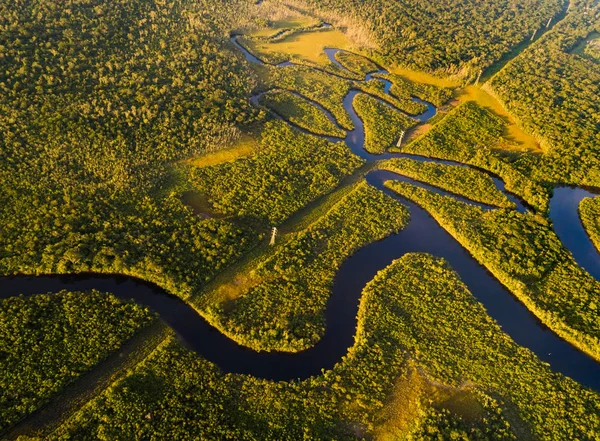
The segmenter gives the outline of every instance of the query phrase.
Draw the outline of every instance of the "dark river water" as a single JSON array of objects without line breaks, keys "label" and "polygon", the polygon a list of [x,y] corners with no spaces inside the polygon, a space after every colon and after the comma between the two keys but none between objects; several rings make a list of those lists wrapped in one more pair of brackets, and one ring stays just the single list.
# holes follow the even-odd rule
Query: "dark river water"
[{"label": "dark river water", "polygon": [[[408,182],[486,209],[494,209],[388,171],[376,170],[365,176],[368,183],[401,202],[409,208],[411,216],[408,226],[398,233],[363,247],[345,261],[335,276],[332,293],[326,308],[326,331],[323,338],[312,348],[298,353],[257,352],[239,345],[208,324],[191,306],[154,285],[132,277],[91,274],[60,276],[17,276],[0,278],[0,297],[5,298],[16,295],[54,292],[64,289],[74,291],[95,289],[112,293],[123,299],[131,299],[154,310],[176,332],[183,344],[217,365],[224,372],[247,374],[273,380],[303,379],[321,374],[322,370],[331,369],[347,352],[354,342],[359,301],[364,286],[393,261],[410,252],[421,252],[445,258],[489,314],[516,343],[531,350],[552,368],[595,390],[600,392],[600,364],[563,340],[546,327],[422,208],[386,189],[383,185],[388,180]],[[559,237],[581,266],[600,280],[600,258],[581,225],[577,209],[582,198],[595,196],[586,189],[560,187],[555,189],[551,202],[550,214]],[[345,141],[354,153],[369,161],[395,157],[408,157],[424,161],[457,164],[452,162],[401,154],[372,155],[364,150],[364,126],[351,104],[358,91],[352,89],[343,101],[356,129],[347,132]],[[435,115],[436,110],[433,105],[414,97],[415,101],[426,105],[426,111],[413,119],[423,122]],[[515,202],[520,213],[527,209],[519,199],[504,190],[504,182],[492,175],[495,185]],[[231,40],[245,55],[249,62],[262,63],[238,43],[234,36]],[[335,58],[336,49],[326,49],[327,56],[342,68]],[[387,94],[391,85],[384,81]],[[330,112],[325,113],[336,123]]]}]

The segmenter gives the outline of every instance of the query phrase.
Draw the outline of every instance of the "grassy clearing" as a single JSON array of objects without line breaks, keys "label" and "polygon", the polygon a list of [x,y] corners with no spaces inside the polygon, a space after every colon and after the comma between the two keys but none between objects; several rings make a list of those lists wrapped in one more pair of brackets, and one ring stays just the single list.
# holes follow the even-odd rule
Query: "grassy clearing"
[{"label": "grassy clearing", "polygon": [[432,185],[462,196],[474,201],[505,208],[515,208],[514,203],[508,200],[506,196],[496,187],[489,175],[480,171],[465,167],[423,162],[407,158],[396,158],[383,162],[378,166],[382,169],[392,171]]},{"label": "grassy clearing", "polygon": [[279,115],[285,119],[312,133],[340,138],[345,138],[346,132],[338,127],[329,119],[325,113],[303,98],[295,94],[285,90],[273,90],[264,94],[260,99],[259,103],[272,109]]},{"label": "grassy clearing", "polygon": [[584,39],[574,47],[571,53],[575,54],[592,61],[600,64],[600,32],[593,31],[588,37]]},{"label": "grassy clearing", "polygon": [[533,136],[525,132],[520,126],[518,121],[514,116],[507,112],[500,102],[490,93],[486,84],[482,87],[472,85],[462,89],[457,99],[463,103],[470,100],[474,101],[479,105],[491,111],[500,117],[505,120],[505,132],[503,136],[507,142],[499,144],[496,148],[500,149],[539,153],[542,151],[539,141]]},{"label": "grassy clearing", "polygon": [[394,67],[389,70],[392,73],[403,77],[410,81],[435,86],[439,88],[455,88],[461,86],[461,79],[458,77],[439,77],[423,71],[413,70],[401,67]]},{"label": "grassy clearing", "polygon": [[230,147],[214,152],[210,152],[185,161],[183,162],[198,168],[213,166],[227,162],[232,162],[240,158],[252,155],[258,148],[259,144],[255,137],[248,134],[243,134],[240,140]]},{"label": "grassy clearing", "polygon": [[313,63],[322,66],[327,66],[332,64],[324,52],[324,48],[333,47],[344,49],[351,49],[352,45],[349,39],[341,31],[331,28],[315,31],[300,32],[287,36],[286,38],[272,42],[260,40],[245,39],[244,43],[253,54],[262,59],[277,60],[278,62],[297,59]]}]

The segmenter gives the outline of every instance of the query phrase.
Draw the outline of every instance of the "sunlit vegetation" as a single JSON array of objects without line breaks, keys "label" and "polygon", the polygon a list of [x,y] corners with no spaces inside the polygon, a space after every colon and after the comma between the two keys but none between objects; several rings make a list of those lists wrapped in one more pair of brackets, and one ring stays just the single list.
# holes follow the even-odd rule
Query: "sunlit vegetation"
[{"label": "sunlit vegetation", "polygon": [[586,230],[592,241],[595,245],[597,250],[600,252],[600,197],[596,197],[594,198],[586,198],[580,203],[579,210],[579,215]]},{"label": "sunlit vegetation", "polygon": [[[397,202],[375,189],[362,182],[308,227],[294,234],[251,270],[246,269],[245,292],[238,292],[239,298],[209,308],[208,314],[218,327],[224,330],[232,339],[258,350],[298,351],[312,347],[325,332],[324,310],[331,291],[334,276],[343,261],[354,252],[368,243],[380,239],[400,230],[408,221],[408,212]],[[239,285],[234,275],[232,284]]]},{"label": "sunlit vegetation", "polygon": [[361,2],[351,2],[340,0],[310,0],[296,3],[331,11],[330,15],[339,19],[349,18],[364,25],[367,32],[375,38],[381,52],[390,60],[409,67],[444,74],[458,74],[473,78],[482,68],[490,65],[522,41],[529,38],[533,32],[545,26],[549,18],[557,16],[564,5],[560,0],[538,0],[525,4],[514,4],[507,0],[481,1],[468,0],[431,2],[424,5],[414,0],[393,1],[383,2],[376,0],[369,0]]},{"label": "sunlit vegetation", "polygon": [[515,208],[515,204],[508,199],[495,185],[489,175],[480,171],[467,167],[424,162],[407,158],[394,158],[380,164],[379,168],[389,170],[462,196],[473,201],[504,208]]},{"label": "sunlit vegetation", "polygon": [[351,44],[347,37],[339,30],[332,28],[319,29],[301,32],[294,32],[281,38],[268,40],[248,38],[243,38],[239,41],[261,60],[274,64],[277,64],[285,61],[304,62],[308,62],[323,66],[327,66],[337,73],[343,74],[343,71],[338,69],[332,65],[326,54],[323,52],[324,48],[333,47],[344,49],[351,48]]},{"label": "sunlit vegetation", "polygon": [[357,54],[351,52],[345,51],[340,51],[335,54],[335,59],[347,69],[356,73],[363,77],[370,73],[378,70],[379,69],[377,65],[369,59]]},{"label": "sunlit vegetation", "polygon": [[544,217],[518,213],[512,210],[495,210],[489,211],[454,200],[402,182],[387,182],[386,186],[416,202],[423,207],[483,265],[487,268],[525,304],[544,323],[568,341],[595,357],[600,359],[600,323],[597,319],[596,299],[600,293],[600,283],[578,266],[555,234],[549,221]]},{"label": "sunlit vegetation", "polygon": [[345,137],[346,132],[335,125],[324,112],[298,94],[285,90],[271,90],[262,95],[259,100],[259,103],[266,106],[276,112],[276,114],[298,126],[313,133],[341,138]]},{"label": "sunlit vegetation", "polygon": [[574,48],[572,52],[573,53],[583,57],[600,64],[600,32],[595,32],[595,31],[585,38],[578,44]]},{"label": "sunlit vegetation", "polygon": [[[137,369],[79,412],[47,439],[76,438],[123,439],[135,433],[137,438],[216,439],[253,439],[270,440],[293,439],[355,439],[361,437],[431,439],[428,434],[450,439],[467,434],[472,439],[524,439],[532,435],[542,440],[592,438],[599,423],[597,395],[569,379],[552,373],[548,367],[507,337],[472,297],[454,273],[443,261],[422,255],[407,255],[383,271],[367,287],[361,300],[358,332],[355,343],[345,358],[330,371],[302,382],[269,382],[249,376],[224,375],[214,366],[174,342],[157,350]],[[412,417],[408,425],[402,417],[407,414]]]},{"label": "sunlit vegetation", "polygon": [[385,92],[385,86],[383,82],[377,79],[372,79],[365,82],[360,82],[354,83],[353,88],[364,92],[410,115],[417,115],[427,110],[427,108],[424,104],[416,102],[411,98],[398,98]]},{"label": "sunlit vegetation", "polygon": [[284,89],[292,90],[320,104],[330,112],[334,117],[339,126],[350,131],[353,127],[352,121],[343,106],[343,100],[350,89],[351,85],[349,81],[303,66],[293,66],[289,67],[272,69],[270,72],[269,84]]},{"label": "sunlit vegetation", "polygon": [[392,82],[392,86],[390,90],[391,94],[399,99],[408,101],[415,97],[417,97],[430,102],[439,107],[443,105],[452,97],[453,93],[452,89],[448,88],[442,88],[423,83],[414,82],[406,79],[400,75],[392,74],[385,75],[376,75],[376,77],[384,78],[389,80]]},{"label": "sunlit vegetation", "polygon": [[472,85],[462,88],[456,99],[460,102],[474,101],[480,106],[489,110],[503,119],[505,126],[505,131],[503,135],[504,140],[494,147],[501,150],[523,152],[532,152],[537,153],[541,152],[540,143],[536,137],[528,133],[521,128],[519,123],[512,114],[507,112],[497,98],[488,92],[489,88],[486,83],[484,86]]},{"label": "sunlit vegetation", "polygon": [[[600,421],[597,394],[583,388],[572,380],[555,374],[529,351],[515,344],[487,314],[482,305],[476,302],[454,272],[443,260],[424,255],[406,255],[377,275],[364,291],[359,318],[361,324],[357,341],[361,339],[361,333],[377,320],[378,326],[390,331],[381,339],[388,344],[398,344],[415,357],[416,361],[433,379],[449,385],[457,386],[465,384],[488,393],[501,401],[500,406],[511,411],[511,425],[507,425],[508,412],[502,414],[491,398],[483,404],[491,414],[481,433],[471,433],[469,439],[516,439],[510,432],[515,431],[518,439],[523,439],[530,433],[536,438],[546,440],[593,437]],[[444,437],[435,439],[460,439],[454,431],[464,430],[456,419],[443,412],[432,417]],[[433,421],[430,413],[419,431],[428,440],[428,426]],[[515,418],[519,418],[528,426],[527,433]]]},{"label": "sunlit vegetation", "polygon": [[576,44],[598,28],[598,13],[600,5],[584,1],[573,3],[566,18],[542,38],[523,53],[492,79],[491,87],[511,113],[517,116],[525,129],[539,138],[546,153],[531,164],[531,175],[540,181],[561,182],[577,184],[600,185],[600,99],[600,70],[595,62],[570,52]]},{"label": "sunlit vegetation", "polygon": [[0,431],[37,409],[53,394],[100,362],[111,352],[117,349],[137,331],[152,321],[153,317],[146,309],[131,303],[124,303],[112,296],[93,291],[89,293],[72,293],[64,291],[55,294],[26,297],[14,297],[0,300],[0,404]]},{"label": "sunlit vegetation", "polygon": [[400,150],[409,153],[450,160],[472,165],[489,171],[501,177],[506,184],[506,188],[522,197],[528,204],[543,213],[548,210],[548,197],[547,190],[521,172],[512,164],[493,150],[493,146],[503,142],[504,123],[501,118],[472,102],[467,102],[450,112],[437,124],[423,136],[408,144],[403,145]]},{"label": "sunlit vegetation", "polygon": [[258,150],[258,143],[254,136],[248,135],[242,135],[239,140],[238,140],[231,145],[213,152],[209,152],[196,156],[191,159],[184,161],[187,163],[196,167],[204,167],[211,166],[227,162],[231,162],[243,157],[249,156]]},{"label": "sunlit vegetation", "polygon": [[206,194],[214,209],[220,212],[253,217],[272,224],[277,224],[318,196],[334,189],[343,177],[350,174],[361,164],[361,160],[352,154],[344,143],[333,143],[317,137],[298,132],[282,121],[274,121],[267,124],[261,136],[261,152],[251,157],[200,169],[190,168],[191,178],[199,191]]},{"label": "sunlit vegetation", "polygon": [[260,37],[269,39],[290,32],[301,29],[305,29],[320,25],[320,20],[308,16],[300,15],[297,15],[279,20],[265,20],[262,24],[267,26],[258,28],[248,33],[249,36],[254,37]]},{"label": "sunlit vegetation", "polygon": [[0,2],[1,30],[0,35],[0,124],[2,135],[0,142],[0,272],[4,274],[21,273],[66,273],[88,271],[132,274],[150,280],[184,297],[245,251],[257,238],[229,222],[211,219],[204,222],[194,216],[168,188],[172,163],[226,145],[239,138],[240,127],[261,117],[246,99],[257,82],[240,57],[233,56],[222,33],[226,26],[227,9],[211,1],[170,0],[165,2],[120,1],[98,4],[86,1],[65,5],[50,1],[17,4]]},{"label": "sunlit vegetation", "polygon": [[365,135],[364,149],[371,153],[383,153],[390,147],[396,144],[402,132],[408,128],[417,124],[417,122],[395,109],[373,97],[365,94],[357,94],[354,99],[352,104],[358,115],[364,123]]}]

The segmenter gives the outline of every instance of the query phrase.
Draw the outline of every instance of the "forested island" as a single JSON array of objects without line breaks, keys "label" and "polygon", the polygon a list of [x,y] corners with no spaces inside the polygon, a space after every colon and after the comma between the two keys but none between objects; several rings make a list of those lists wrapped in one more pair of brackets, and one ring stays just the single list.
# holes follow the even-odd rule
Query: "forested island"
[{"label": "forested island", "polygon": [[2,439],[381,440],[595,440],[600,434],[600,7],[594,0],[443,0],[438,2],[353,0],[142,0],[0,1],[0,432]]}]

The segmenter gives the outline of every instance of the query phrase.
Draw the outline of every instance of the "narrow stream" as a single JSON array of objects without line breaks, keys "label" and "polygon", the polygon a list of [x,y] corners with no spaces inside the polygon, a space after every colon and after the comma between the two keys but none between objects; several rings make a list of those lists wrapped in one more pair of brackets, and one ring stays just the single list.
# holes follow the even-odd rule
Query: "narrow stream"
[{"label": "narrow stream", "polygon": [[[70,291],[95,289],[112,293],[123,299],[131,299],[154,310],[178,335],[184,344],[215,364],[224,372],[247,374],[273,380],[303,379],[321,374],[323,369],[331,369],[347,352],[354,342],[358,305],[364,286],[393,261],[410,252],[422,252],[445,258],[489,314],[516,343],[528,348],[554,369],[595,390],[600,392],[600,364],[557,336],[547,328],[423,209],[416,204],[397,195],[384,187],[384,181],[402,181],[488,209],[495,208],[476,203],[436,188],[388,171],[376,170],[366,176],[367,182],[406,205],[411,213],[410,223],[401,232],[363,247],[344,262],[335,277],[331,296],[327,303],[325,336],[313,347],[300,353],[257,352],[237,344],[209,324],[188,304],[152,284],[132,277],[91,274],[60,276],[26,276],[0,277],[0,299],[22,294],[29,295],[66,289]],[[581,189],[556,188],[551,204],[551,215],[561,240],[573,253],[578,263],[599,279],[600,260],[581,225],[577,212],[579,200],[591,194]],[[364,151],[364,125],[352,107],[352,98],[359,92],[352,90],[343,101],[356,129],[348,132],[345,141],[354,153],[369,161],[395,157],[405,157],[439,163],[456,164],[452,162],[401,154],[372,155]],[[520,212],[527,210],[520,200],[504,190],[504,184],[498,177],[492,177],[497,187],[516,203]],[[435,115],[435,106],[414,98],[427,106],[427,111],[415,118],[422,122]],[[233,36],[233,41],[250,62],[262,63],[241,46]],[[327,49],[327,54],[334,63],[336,49]]]}]

